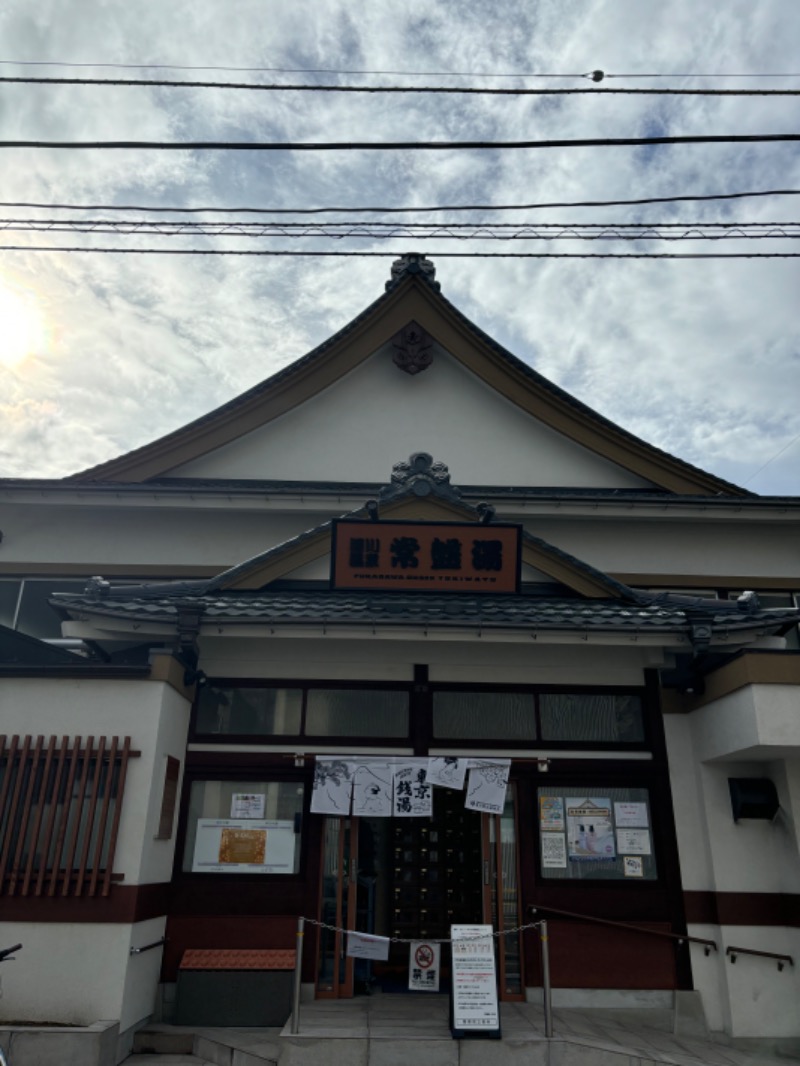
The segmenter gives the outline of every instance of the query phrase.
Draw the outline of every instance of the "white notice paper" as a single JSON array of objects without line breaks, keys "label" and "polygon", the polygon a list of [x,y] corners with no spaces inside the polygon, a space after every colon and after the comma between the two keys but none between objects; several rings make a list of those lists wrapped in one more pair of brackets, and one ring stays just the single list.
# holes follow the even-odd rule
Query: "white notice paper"
[{"label": "white notice paper", "polygon": [[614,817],[617,828],[630,827],[649,827],[647,805],[643,802],[614,802]]},{"label": "white notice paper", "polygon": [[441,944],[434,942],[412,941],[410,945],[409,960],[409,990],[438,992],[439,988],[440,956]]},{"label": "white notice paper", "polygon": [[377,817],[390,817],[392,813],[393,777],[393,760],[367,760],[355,760],[352,797],[352,812],[354,816]]},{"label": "white notice paper", "polygon": [[388,960],[390,942],[389,938],[351,931],[348,930],[346,955],[352,957],[384,961]]},{"label": "white notice paper", "polygon": [[450,757],[430,757],[428,765],[428,782],[434,785],[454,789],[459,789],[463,788],[467,765],[466,758]]},{"label": "white notice paper", "polygon": [[265,796],[263,793],[259,794],[251,794],[237,793],[232,795],[231,804],[231,819],[248,818],[263,819],[265,808]]},{"label": "white notice paper", "polygon": [[469,759],[470,768],[465,807],[471,809],[489,813],[502,814],[504,809],[511,759]]},{"label": "white notice paper", "polygon": [[651,847],[650,834],[648,829],[617,829],[617,846],[619,854],[638,855],[651,855]]},{"label": "white notice paper", "polygon": [[542,868],[567,868],[567,858],[566,839],[564,833],[543,832],[541,836]]},{"label": "white notice paper", "polygon": [[427,759],[398,761],[394,768],[394,791],[393,812],[395,817],[432,817],[432,797],[433,787],[427,783]]},{"label": "white notice paper", "polygon": [[342,758],[317,756],[315,764],[313,788],[311,800],[311,812],[338,815],[350,815],[353,772],[353,763]]}]

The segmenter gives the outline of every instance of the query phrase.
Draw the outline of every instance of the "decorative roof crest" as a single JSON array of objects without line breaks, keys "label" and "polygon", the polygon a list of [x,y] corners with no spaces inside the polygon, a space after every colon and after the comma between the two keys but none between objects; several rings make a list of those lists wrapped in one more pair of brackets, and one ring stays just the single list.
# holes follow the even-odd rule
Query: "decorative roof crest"
[{"label": "decorative roof crest", "polygon": [[410,492],[419,497],[434,495],[456,501],[461,501],[461,493],[450,484],[450,475],[448,467],[442,461],[434,461],[430,454],[423,452],[411,454],[409,460],[393,464],[390,485],[381,490],[381,499],[390,499]]},{"label": "decorative roof crest", "polygon": [[414,375],[428,368],[433,363],[433,339],[413,320],[392,338],[392,344],[394,349],[393,362],[398,368],[409,374]]},{"label": "decorative roof crest", "polygon": [[410,251],[392,263],[390,280],[385,284],[386,292],[393,288],[407,275],[421,275],[436,291],[440,291],[441,286],[435,279],[435,268],[433,264],[424,254]]}]

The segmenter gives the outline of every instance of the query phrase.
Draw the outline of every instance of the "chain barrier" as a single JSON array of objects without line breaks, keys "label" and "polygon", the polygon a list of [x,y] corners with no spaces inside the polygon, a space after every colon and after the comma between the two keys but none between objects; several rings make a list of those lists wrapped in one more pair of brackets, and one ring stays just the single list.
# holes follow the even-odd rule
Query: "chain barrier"
[{"label": "chain barrier", "polygon": [[[484,940],[489,935],[495,938],[499,938],[516,934],[529,930],[541,927],[544,920],[540,920],[500,931],[493,931],[489,934],[483,934],[475,936],[458,938],[459,943]],[[340,927],[305,917],[304,922],[335,933],[360,936],[377,936],[377,934],[365,933]],[[443,938],[419,937],[412,938],[392,937],[380,937],[392,943],[404,943],[409,944],[419,942],[421,938],[427,942],[444,944],[453,942],[452,938]]]}]

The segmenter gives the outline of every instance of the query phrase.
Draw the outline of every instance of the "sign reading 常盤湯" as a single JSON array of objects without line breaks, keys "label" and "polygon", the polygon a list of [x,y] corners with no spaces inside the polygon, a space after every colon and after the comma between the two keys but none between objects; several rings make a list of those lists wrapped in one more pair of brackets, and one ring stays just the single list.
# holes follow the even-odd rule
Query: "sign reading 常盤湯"
[{"label": "sign reading \u5e38\u76e4\u6e6f", "polygon": [[333,523],[333,543],[331,582],[334,589],[380,589],[384,590],[489,593],[517,592],[519,588],[521,540],[519,526],[459,523],[381,522],[338,520]]}]

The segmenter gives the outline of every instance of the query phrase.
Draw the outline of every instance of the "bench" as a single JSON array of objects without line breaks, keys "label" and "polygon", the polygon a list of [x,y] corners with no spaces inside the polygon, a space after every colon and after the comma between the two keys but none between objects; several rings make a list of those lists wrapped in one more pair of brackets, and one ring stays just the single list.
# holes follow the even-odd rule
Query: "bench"
[{"label": "bench", "polygon": [[291,1012],[296,951],[291,949],[217,949],[202,948],[184,950],[179,966],[176,994],[175,1025],[234,1026],[283,1026]]}]

